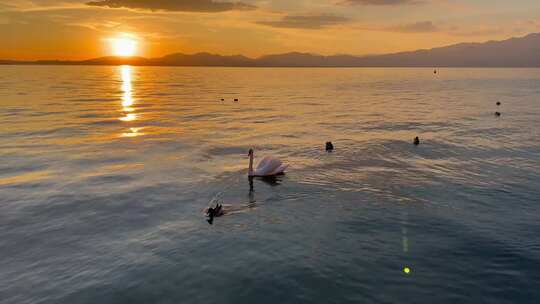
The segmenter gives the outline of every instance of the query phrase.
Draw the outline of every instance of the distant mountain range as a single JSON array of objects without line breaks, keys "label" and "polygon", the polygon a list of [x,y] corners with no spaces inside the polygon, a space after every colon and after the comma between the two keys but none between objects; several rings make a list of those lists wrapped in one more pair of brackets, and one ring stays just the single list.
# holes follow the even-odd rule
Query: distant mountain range
[{"label": "distant mountain range", "polygon": [[491,41],[483,43],[463,43],[444,47],[382,55],[359,56],[343,55],[326,56],[297,52],[251,58],[239,55],[235,56],[225,56],[206,53],[199,53],[190,55],[178,53],[156,58],[131,57],[127,58],[117,57],[104,57],[80,61],[63,61],[59,60],[51,61],[24,61],[0,60],[0,64],[80,65],[124,65],[147,66],[213,66],[236,67],[540,67],[540,33],[534,33],[523,37],[510,39],[502,41]]}]

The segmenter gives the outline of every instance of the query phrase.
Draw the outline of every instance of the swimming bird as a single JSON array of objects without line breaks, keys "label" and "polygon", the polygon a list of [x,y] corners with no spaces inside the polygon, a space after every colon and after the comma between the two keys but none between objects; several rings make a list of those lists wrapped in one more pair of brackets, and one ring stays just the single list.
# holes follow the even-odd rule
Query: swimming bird
[{"label": "swimming bird", "polygon": [[271,156],[267,156],[262,159],[255,170],[253,168],[254,152],[251,148],[248,153],[249,159],[249,168],[248,175],[251,177],[264,177],[273,176],[285,173],[283,172],[287,169],[288,165],[284,164],[280,160],[276,158]]},{"label": "swimming bird", "polygon": [[328,152],[332,152],[334,150],[334,146],[333,146],[332,142],[326,142],[326,151]]},{"label": "swimming bird", "polygon": [[419,137],[415,137],[414,141],[414,145],[419,145],[420,143]]},{"label": "swimming bird", "polygon": [[497,102],[496,105],[499,106],[501,105],[501,102]]},{"label": "swimming bird", "polygon": [[215,208],[209,207],[206,212],[207,217],[209,217],[209,219],[207,220],[209,224],[213,224],[213,221],[215,217],[220,217],[224,215],[225,213],[221,204],[217,203]]},{"label": "swimming bird", "polygon": [[240,100],[236,98],[235,97],[234,101],[237,102]]},{"label": "swimming bird", "polygon": [[500,115],[501,117],[501,113],[499,112],[495,112],[495,116],[499,117]]}]

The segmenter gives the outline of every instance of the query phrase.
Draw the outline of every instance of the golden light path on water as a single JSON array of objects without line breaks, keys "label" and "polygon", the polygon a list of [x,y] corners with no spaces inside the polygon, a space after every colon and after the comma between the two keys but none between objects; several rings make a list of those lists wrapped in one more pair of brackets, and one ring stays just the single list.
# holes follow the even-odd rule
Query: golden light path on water
[{"label": "golden light path on water", "polygon": [[134,111],[131,107],[134,103],[132,95],[132,70],[131,66],[120,66],[122,84],[121,89],[123,91],[123,95],[122,100],[123,111],[128,112]]},{"label": "golden light path on water", "polygon": [[[136,111],[133,107],[135,101],[133,97],[132,75],[133,71],[131,66],[121,66],[120,68],[121,78],[122,82],[121,89],[123,93],[122,98],[122,107],[121,111],[123,112],[124,116],[120,117],[119,119],[124,122],[132,122],[138,119],[138,115],[134,113],[130,113]],[[144,134],[139,132],[144,128],[138,127],[130,127],[128,132],[122,133],[122,137],[136,137]]]}]

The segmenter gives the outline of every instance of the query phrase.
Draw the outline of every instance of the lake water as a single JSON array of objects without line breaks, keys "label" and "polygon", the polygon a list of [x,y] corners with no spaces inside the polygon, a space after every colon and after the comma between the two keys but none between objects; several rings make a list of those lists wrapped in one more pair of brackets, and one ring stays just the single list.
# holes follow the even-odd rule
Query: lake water
[{"label": "lake water", "polygon": [[[0,303],[480,303],[539,303],[540,295],[540,69],[440,69],[436,75],[431,69],[298,69],[31,66],[1,66],[0,75]],[[291,165],[286,175],[274,180],[254,180],[252,192],[247,178],[248,148],[254,148],[256,160],[271,154]],[[214,202],[223,202],[232,212],[208,225],[202,211]],[[324,152],[325,141],[334,142],[334,153]],[[413,137],[420,136],[422,145],[413,146]]]}]

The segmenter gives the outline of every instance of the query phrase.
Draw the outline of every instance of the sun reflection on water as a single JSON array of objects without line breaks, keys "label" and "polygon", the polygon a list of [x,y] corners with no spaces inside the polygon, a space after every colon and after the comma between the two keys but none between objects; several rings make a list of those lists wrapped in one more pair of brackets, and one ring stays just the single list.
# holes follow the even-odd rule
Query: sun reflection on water
[{"label": "sun reflection on water", "polygon": [[[122,84],[121,89],[123,93],[121,102],[122,108],[121,110],[123,114],[119,119],[124,122],[132,122],[138,120],[138,115],[134,113],[135,109],[133,106],[136,103],[133,97],[132,74],[132,66],[121,66],[120,68]],[[122,133],[122,137],[135,137],[144,134],[139,132],[142,128],[129,127],[129,132]]]},{"label": "sun reflection on water", "polygon": [[130,128],[129,131],[131,132],[128,132],[122,133],[122,137],[135,137],[140,136],[145,134],[140,132],[140,131],[145,128],[139,127],[141,128]]},{"label": "sun reflection on water", "polygon": [[121,121],[130,122],[128,121],[133,121],[137,119],[137,115],[132,113],[127,113],[126,116],[120,118]]},{"label": "sun reflection on water", "polygon": [[134,102],[132,94],[132,70],[131,66],[122,66],[121,69],[121,74],[122,84],[121,89],[123,92],[122,101],[123,111],[133,111],[133,109],[128,108],[131,107],[134,103]]}]

